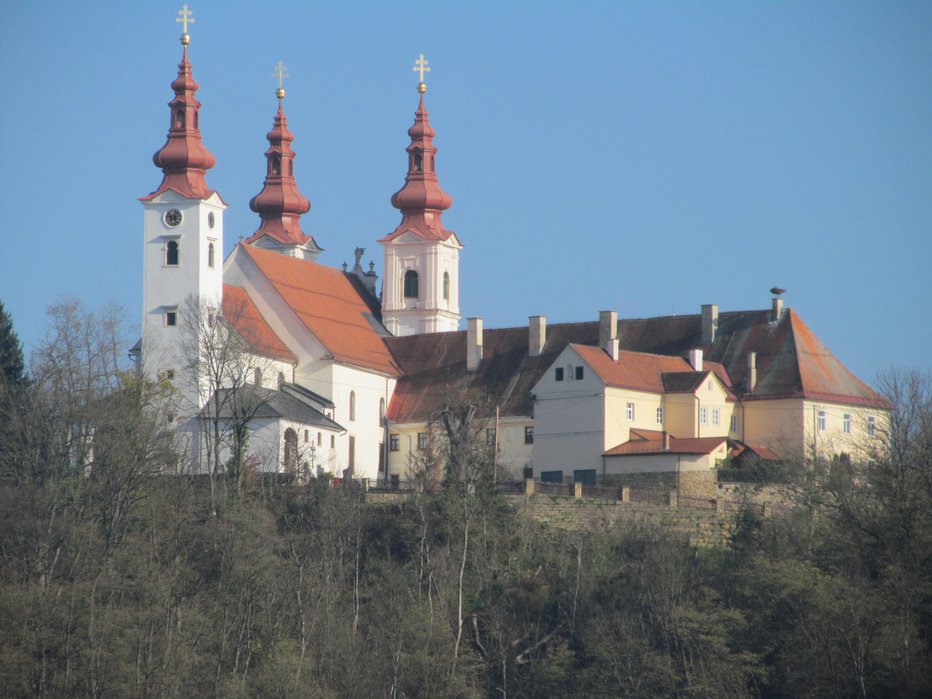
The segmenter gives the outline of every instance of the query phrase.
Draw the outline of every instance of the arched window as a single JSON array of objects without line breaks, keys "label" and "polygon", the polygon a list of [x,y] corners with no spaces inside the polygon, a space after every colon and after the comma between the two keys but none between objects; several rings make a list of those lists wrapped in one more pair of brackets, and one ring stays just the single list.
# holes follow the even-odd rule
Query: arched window
[{"label": "arched window", "polygon": [[355,393],[351,390],[349,398],[349,420],[355,421],[356,409]]},{"label": "arched window", "polygon": [[210,242],[208,246],[208,267],[213,269],[215,264],[215,248],[214,243]]},{"label": "arched window", "polygon": [[271,169],[273,175],[277,176],[281,174],[281,164],[280,159],[276,157],[271,160]]},{"label": "arched window", "polygon": [[278,372],[277,381],[277,385],[280,390],[285,382],[285,376],[283,372]]},{"label": "arched window", "polygon": [[379,415],[380,425],[385,425],[385,399],[380,397],[379,411]]},{"label": "arched window", "polygon": [[298,461],[298,454],[297,435],[294,429],[288,427],[284,434],[284,461],[283,463],[285,472],[292,473],[296,472]]},{"label": "arched window", "polygon": [[175,124],[176,128],[185,128],[185,112],[181,109],[177,109],[175,116]]},{"label": "arched window", "polygon": [[261,385],[262,373],[261,368],[257,367],[254,370],[254,382],[257,386]]},{"label": "arched window", "polygon": [[414,169],[417,171],[421,171],[423,168],[423,159],[421,154],[414,154]]},{"label": "arched window", "polygon": [[419,280],[417,272],[409,269],[404,275],[404,298],[418,298],[419,294]]},{"label": "arched window", "polygon": [[166,251],[165,264],[168,266],[177,266],[179,263],[179,244],[177,240],[169,240],[166,245]]},{"label": "arched window", "polygon": [[449,301],[450,295],[450,277],[448,272],[444,272],[443,277],[443,286],[442,291],[444,300]]}]

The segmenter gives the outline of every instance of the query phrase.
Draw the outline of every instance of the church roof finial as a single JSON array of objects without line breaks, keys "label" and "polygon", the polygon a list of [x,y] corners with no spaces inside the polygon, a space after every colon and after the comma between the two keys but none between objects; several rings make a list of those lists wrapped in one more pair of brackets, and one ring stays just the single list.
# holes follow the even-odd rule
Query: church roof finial
[{"label": "church roof finial", "polygon": [[408,230],[425,239],[447,240],[452,233],[444,229],[441,220],[442,212],[452,206],[452,198],[441,189],[435,167],[437,149],[432,142],[435,132],[430,123],[424,100],[424,94],[427,88],[424,82],[424,73],[429,72],[428,62],[422,53],[415,62],[413,70],[419,73],[418,91],[420,95],[419,105],[415,115],[415,123],[407,130],[412,143],[406,149],[409,155],[408,169],[404,186],[392,196],[391,204],[402,212],[403,220],[397,229],[381,240],[387,242]]},{"label": "church roof finial", "polygon": [[305,247],[309,241],[314,251],[320,250],[311,236],[305,235],[301,229],[300,216],[311,209],[310,201],[299,192],[293,172],[293,162],[295,154],[291,147],[294,137],[287,127],[287,120],[283,108],[284,93],[283,80],[288,77],[286,66],[280,60],[273,70],[279,84],[275,94],[278,100],[278,109],[273,121],[273,129],[267,133],[269,147],[265,154],[267,159],[267,171],[262,191],[250,200],[250,209],[259,214],[262,221],[258,230],[245,241],[252,244],[267,234],[279,243]]},{"label": "church roof finial", "polygon": [[172,190],[188,198],[206,199],[214,193],[206,184],[206,171],[215,165],[216,159],[206,148],[201,139],[198,115],[201,103],[194,97],[199,86],[193,77],[193,72],[188,57],[188,48],[191,36],[187,33],[188,25],[195,22],[190,10],[184,5],[175,21],[183,24],[183,32],[180,38],[183,48],[182,62],[178,64],[178,77],[170,84],[176,96],[169,104],[171,116],[170,127],[165,145],[153,155],[153,163],[163,171],[163,179],[158,189],[143,199],[150,199],[168,190]]}]

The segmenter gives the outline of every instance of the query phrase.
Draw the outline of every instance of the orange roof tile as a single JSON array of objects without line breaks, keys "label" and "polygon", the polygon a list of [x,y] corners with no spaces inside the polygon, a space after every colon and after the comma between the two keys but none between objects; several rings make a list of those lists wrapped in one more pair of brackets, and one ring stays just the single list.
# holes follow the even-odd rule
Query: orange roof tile
[{"label": "orange roof tile", "polygon": [[609,386],[658,393],[664,393],[664,386],[662,377],[664,373],[687,372],[691,371],[691,367],[685,358],[626,351],[619,351],[618,360],[614,361],[605,351],[598,347],[579,345],[574,343],[570,346],[587,362],[601,379]]},{"label": "orange roof tile", "polygon": [[258,309],[243,288],[225,284],[223,288],[223,317],[251,347],[258,354],[293,362],[297,362],[297,357],[293,354],[261,315]]},{"label": "orange roof tile", "polygon": [[676,438],[671,436],[669,442],[669,449],[663,449],[661,440],[648,440],[640,439],[627,441],[604,452],[603,456],[621,456],[655,454],[707,454],[711,453],[724,443],[728,441],[726,437]]},{"label": "orange roof tile", "polygon": [[244,251],[305,326],[324,346],[334,359],[340,362],[397,376],[399,369],[382,339],[388,334],[381,326],[377,301],[364,289],[355,276],[308,260],[301,260],[251,246],[243,246]]}]

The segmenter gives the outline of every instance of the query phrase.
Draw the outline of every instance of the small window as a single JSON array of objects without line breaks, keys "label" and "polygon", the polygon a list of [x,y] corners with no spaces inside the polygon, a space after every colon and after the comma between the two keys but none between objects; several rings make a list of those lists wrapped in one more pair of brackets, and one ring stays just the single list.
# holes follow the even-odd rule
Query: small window
[{"label": "small window", "polygon": [[349,398],[349,420],[355,421],[356,417],[356,406],[355,393],[351,390]]},{"label": "small window", "polygon": [[254,382],[257,386],[261,384],[262,376],[262,372],[261,368],[256,367],[254,370]]},{"label": "small window", "polygon": [[283,372],[278,372],[277,379],[277,386],[280,390],[281,389],[285,383],[285,376]]},{"label": "small window", "polygon": [[705,407],[700,407],[700,424],[706,425],[708,421],[708,409]]},{"label": "small window", "polygon": [[178,266],[179,262],[179,244],[177,240],[170,240],[166,242],[165,251],[165,266]]},{"label": "small window", "polygon": [[215,266],[215,246],[213,242],[208,243],[208,267],[212,270]]},{"label": "small window", "polygon": [[876,420],[875,416],[868,416],[867,421],[867,433],[870,438],[876,436]]},{"label": "small window", "polygon": [[562,382],[564,379],[564,369],[561,367],[557,367],[555,370],[555,381]]},{"label": "small window", "polygon": [[656,420],[657,424],[663,424],[663,408],[659,406],[656,410]]},{"label": "small window", "polygon": [[423,167],[423,158],[421,154],[414,154],[413,159],[414,171],[422,171]]},{"label": "small window", "polygon": [[380,426],[384,426],[386,423],[385,402],[385,398],[380,398],[379,409],[379,422]]},{"label": "small window", "polygon": [[525,444],[534,444],[534,426],[525,426],[524,431],[524,440]]},{"label": "small window", "polygon": [[582,380],[584,376],[584,367],[582,366],[578,366],[576,367],[575,368],[575,380]]},{"label": "small window", "polygon": [[445,301],[449,301],[450,295],[450,277],[448,272],[444,272],[443,279],[443,289],[442,287],[443,298]]},{"label": "small window", "polygon": [[717,427],[720,423],[720,409],[716,408],[712,408],[712,425]]},{"label": "small window", "polygon": [[733,414],[730,419],[730,431],[733,432],[737,432],[737,415]]},{"label": "small window", "polygon": [[309,441],[309,430],[305,429],[304,432],[304,443],[308,443]]},{"label": "small window", "polygon": [[164,316],[164,321],[166,326],[173,327],[177,325],[177,310],[173,309],[165,311]]},{"label": "small window", "polygon": [[843,432],[846,434],[850,434],[852,431],[852,415],[846,412],[843,416]]},{"label": "small window", "polygon": [[555,471],[543,471],[540,475],[540,479],[542,483],[563,483],[563,470],[557,470]]},{"label": "small window", "polygon": [[331,435],[330,438],[330,447],[331,449],[335,449],[335,435]]},{"label": "small window", "polygon": [[409,270],[405,272],[403,280],[404,282],[404,298],[418,298],[419,292],[419,278],[417,272],[412,270]]},{"label": "small window", "polygon": [[826,412],[823,410],[819,410],[817,418],[817,428],[820,433],[826,431]]},{"label": "small window", "polygon": [[279,158],[276,157],[271,159],[271,174],[274,176],[279,176],[281,173],[281,162]]},{"label": "small window", "polygon": [[215,216],[214,212],[210,211],[212,212],[208,212],[207,218],[208,228],[213,229],[215,225]]},{"label": "small window", "polygon": [[178,109],[175,113],[175,124],[176,128],[184,128],[186,123],[185,113],[182,109]]},{"label": "small window", "polygon": [[496,443],[496,431],[493,427],[492,429],[486,429],[486,434],[487,446],[494,447]]},{"label": "small window", "polygon": [[631,422],[634,421],[635,415],[635,406],[634,402],[626,402],[626,413],[627,421]]},{"label": "small window", "polygon": [[417,436],[417,446],[418,450],[426,450],[428,445],[428,432],[419,432]]},{"label": "small window", "polygon": [[393,452],[399,451],[399,434],[389,434],[389,450]]},{"label": "small window", "polygon": [[318,431],[317,435],[317,439],[316,440],[317,446],[322,446],[322,433]]},{"label": "small window", "polygon": [[175,380],[175,370],[173,369],[167,369],[165,372],[165,376],[166,380],[171,381]]}]

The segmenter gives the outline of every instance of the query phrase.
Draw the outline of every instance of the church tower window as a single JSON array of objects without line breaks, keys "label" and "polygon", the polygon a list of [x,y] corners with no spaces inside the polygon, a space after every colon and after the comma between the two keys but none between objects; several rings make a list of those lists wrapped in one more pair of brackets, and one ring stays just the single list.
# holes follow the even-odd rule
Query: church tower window
[{"label": "church tower window", "polygon": [[175,124],[176,128],[185,128],[185,114],[183,110],[179,108],[176,112]]},{"label": "church tower window", "polygon": [[443,277],[443,286],[442,291],[444,301],[449,301],[450,295],[450,277],[448,272],[444,272]]},{"label": "church tower window", "polygon": [[351,391],[349,398],[349,420],[355,421],[356,417],[356,405],[355,392]]},{"label": "church tower window", "polygon": [[213,242],[210,242],[208,246],[208,267],[213,269],[215,265],[215,247]]},{"label": "church tower window", "polygon": [[281,174],[281,163],[280,159],[276,157],[271,159],[271,165],[272,175],[277,176]]},{"label": "church tower window", "polygon": [[179,262],[179,244],[177,240],[170,240],[166,242],[165,251],[165,266],[178,266]]},{"label": "church tower window", "polygon": [[417,171],[422,171],[423,167],[423,159],[421,154],[414,154],[414,169]]},{"label": "church tower window", "polygon": [[417,272],[409,269],[404,276],[404,298],[418,298],[419,294],[419,280]]}]

